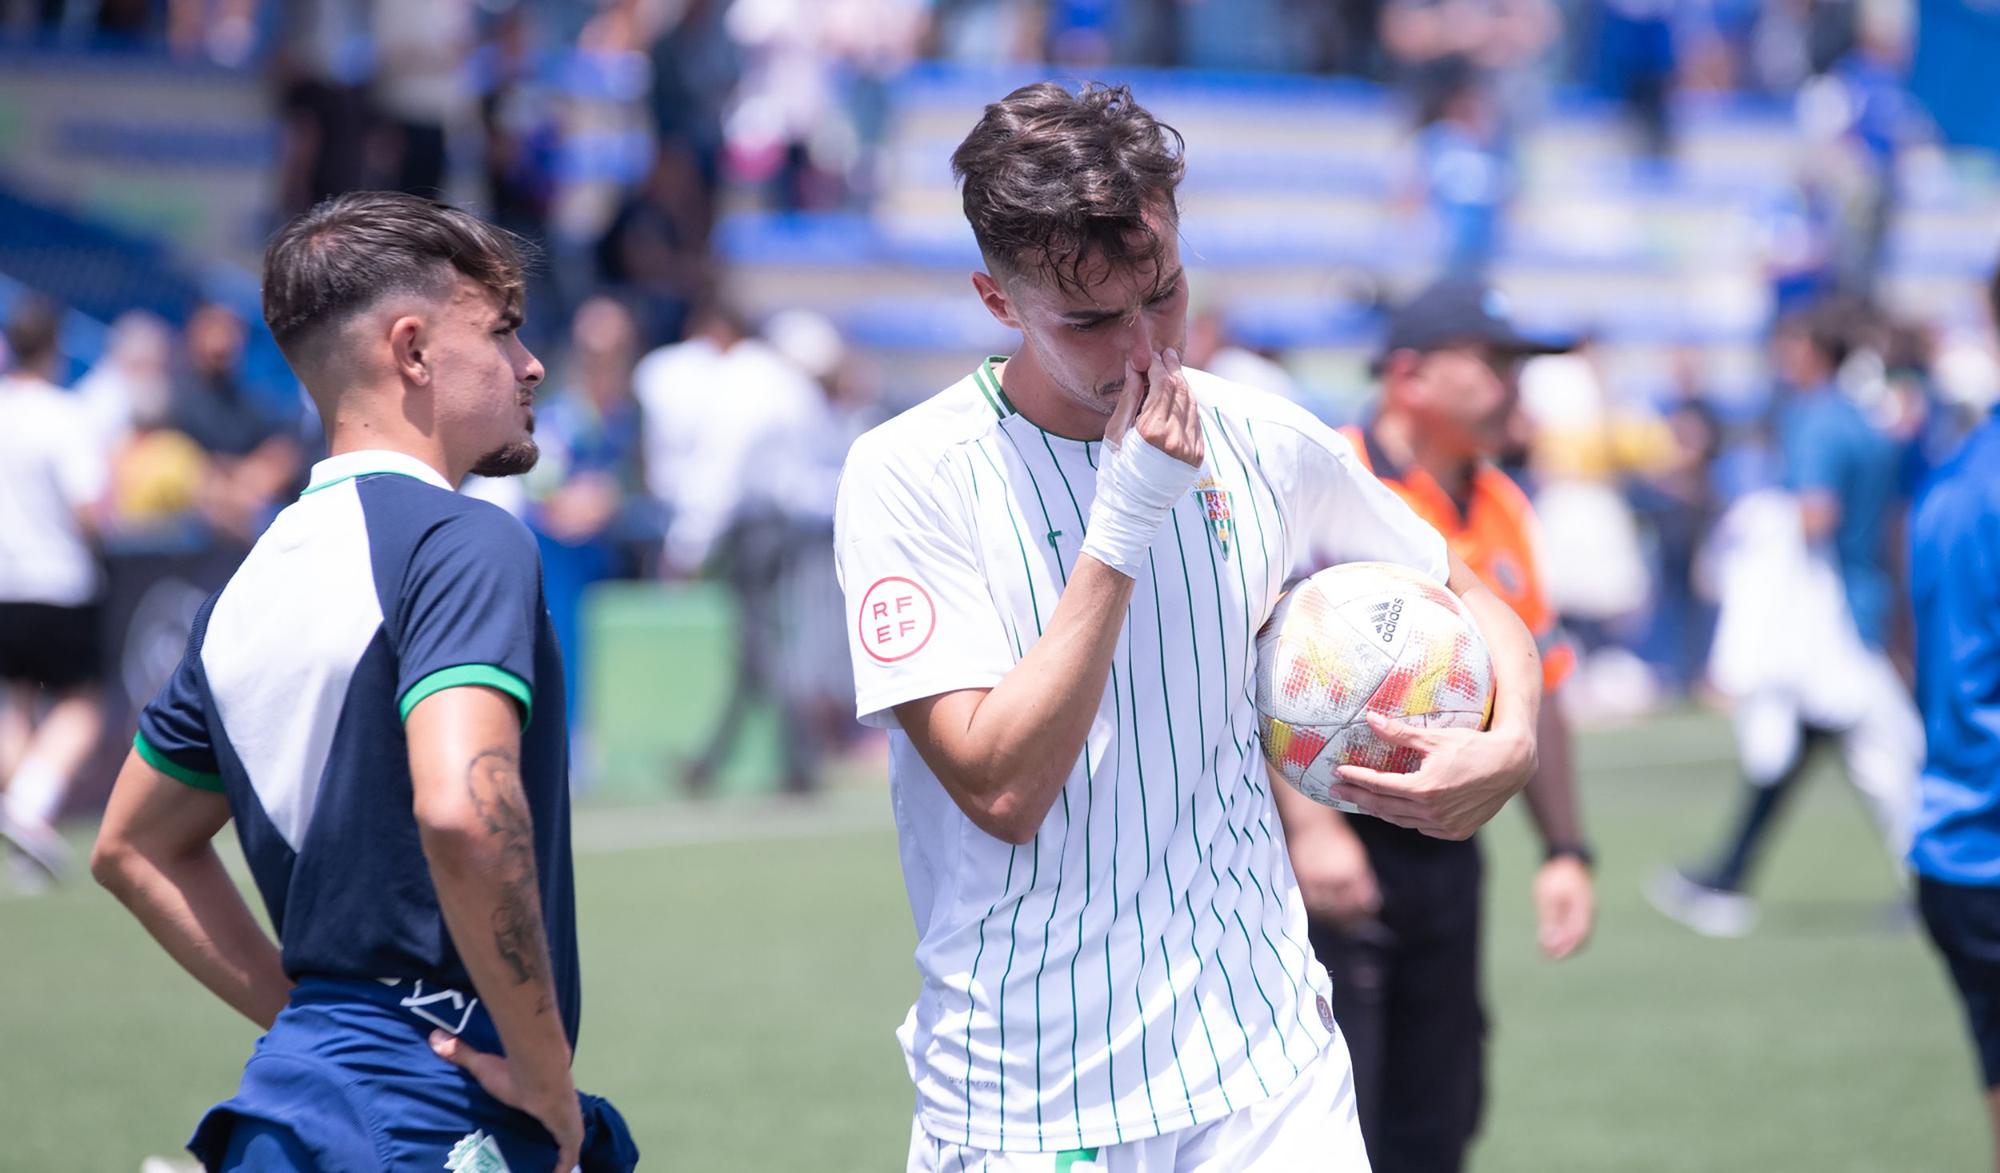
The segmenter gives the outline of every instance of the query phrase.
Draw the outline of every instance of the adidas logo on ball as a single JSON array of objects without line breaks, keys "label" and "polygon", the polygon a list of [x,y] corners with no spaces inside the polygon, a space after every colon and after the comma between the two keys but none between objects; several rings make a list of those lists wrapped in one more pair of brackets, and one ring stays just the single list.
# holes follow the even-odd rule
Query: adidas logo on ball
[{"label": "adidas logo on ball", "polygon": [[1372,624],[1375,632],[1384,643],[1393,643],[1397,627],[1402,615],[1404,604],[1403,598],[1397,597],[1392,601],[1380,603],[1374,606],[1371,615]]}]

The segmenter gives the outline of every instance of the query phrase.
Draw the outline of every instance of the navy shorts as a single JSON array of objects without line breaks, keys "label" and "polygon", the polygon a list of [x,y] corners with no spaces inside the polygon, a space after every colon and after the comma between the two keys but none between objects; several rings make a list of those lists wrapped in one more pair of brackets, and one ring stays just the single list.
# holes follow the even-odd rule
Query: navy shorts
[{"label": "navy shorts", "polygon": [[102,610],[98,605],[62,606],[28,602],[0,602],[0,680],[37,684],[60,691],[95,683],[103,678]]},{"label": "navy shorts", "polygon": [[[434,1173],[443,1169],[551,1169],[558,1146],[537,1120],[492,1098],[463,1070],[434,1055],[428,1033],[443,1026],[482,1051],[500,1052],[497,1033],[483,1007],[465,994],[415,983],[309,979],[301,983],[247,1064],[237,1094],[207,1113],[187,1146],[209,1172],[304,1168],[334,1173],[386,1170]],[[636,1166],[638,1154],[623,1120],[608,1102],[583,1095],[586,1136],[581,1166],[589,1173],[624,1173]]]},{"label": "navy shorts", "polygon": [[1918,903],[1929,934],[1943,956],[1960,995],[1978,1054],[1985,1086],[1990,1089],[2000,1087],[2000,888],[1955,885],[1920,876],[1918,880]]}]

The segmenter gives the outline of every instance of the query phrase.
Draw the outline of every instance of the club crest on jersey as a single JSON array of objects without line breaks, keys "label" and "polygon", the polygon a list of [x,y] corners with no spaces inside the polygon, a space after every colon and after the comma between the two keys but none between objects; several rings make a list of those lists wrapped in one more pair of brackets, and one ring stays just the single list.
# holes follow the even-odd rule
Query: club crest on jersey
[{"label": "club crest on jersey", "polygon": [[1228,559],[1233,536],[1233,519],[1230,495],[1214,477],[1205,477],[1195,485],[1195,491],[1202,505],[1208,527],[1224,558]]}]

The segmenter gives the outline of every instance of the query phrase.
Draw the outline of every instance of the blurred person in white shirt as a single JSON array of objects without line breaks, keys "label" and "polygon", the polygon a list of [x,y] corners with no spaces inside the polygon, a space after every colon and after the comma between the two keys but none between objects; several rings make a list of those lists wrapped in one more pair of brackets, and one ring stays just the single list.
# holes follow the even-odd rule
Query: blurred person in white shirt
[{"label": "blurred person in white shirt", "polygon": [[78,399],[53,384],[63,360],[59,345],[60,313],[53,304],[33,296],[18,303],[5,329],[11,363],[0,383],[0,493],[0,781],[0,835],[20,854],[14,862],[17,886],[40,888],[63,873],[69,853],[52,825],[75,772],[97,742],[102,717],[96,689],[102,673],[100,602],[102,579],[94,549],[96,508],[107,483],[100,430]]},{"label": "blurred person in white shirt", "polygon": [[162,420],[169,410],[173,388],[171,368],[174,340],[171,328],[159,317],[147,311],[133,310],[120,315],[112,324],[102,357],[77,383],[73,394],[96,425],[106,451],[116,451],[137,427]]},{"label": "blurred person in white shirt", "polygon": [[449,135],[470,120],[473,99],[465,65],[476,42],[476,16],[472,0],[430,0],[422,4],[374,4],[369,29],[376,53],[371,97],[383,124],[378,130],[384,151],[395,163],[385,179],[398,190],[436,198],[445,184]]},{"label": "blurred person in white shirt", "polygon": [[1282,364],[1269,355],[1250,348],[1233,336],[1222,312],[1212,308],[1196,314],[1190,319],[1185,360],[1187,364],[1229,381],[1272,393],[1292,402],[1299,402],[1302,396],[1297,382]]},{"label": "blurred person in white shirt", "polygon": [[[729,590],[737,611],[737,672],[722,715],[684,774],[690,791],[705,792],[733,748],[752,705],[762,697],[779,704],[787,730],[808,728],[800,674],[790,669],[797,618],[784,607],[801,548],[817,540],[801,537],[816,516],[830,546],[832,491],[845,450],[825,452],[834,427],[822,385],[767,337],[755,336],[734,310],[714,302],[696,312],[691,338],[648,354],[635,373],[635,388],[643,411],[648,485],[667,507],[665,560],[671,575],[711,574]],[[840,342],[797,318],[775,317],[778,337],[813,366],[838,361]],[[816,738],[787,736],[784,787],[795,794],[816,786]]]},{"label": "blurred person in white shirt", "polygon": [[[770,495],[769,463],[758,448],[768,433],[813,411],[822,396],[805,375],[756,335],[735,308],[711,301],[694,312],[687,340],[656,349],[643,358],[634,373],[634,388],[642,409],[647,485],[668,511],[665,557],[669,575],[683,577],[699,574],[714,555],[718,543],[744,507]],[[754,463],[759,476],[748,476]]]}]

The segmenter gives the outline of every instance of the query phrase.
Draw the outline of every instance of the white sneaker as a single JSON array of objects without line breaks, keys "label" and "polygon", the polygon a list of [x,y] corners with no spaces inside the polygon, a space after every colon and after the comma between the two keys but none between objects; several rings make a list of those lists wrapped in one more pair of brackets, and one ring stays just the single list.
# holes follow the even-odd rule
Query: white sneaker
[{"label": "white sneaker", "polygon": [[24,852],[8,846],[0,851],[5,856],[8,874],[12,889],[18,896],[29,897],[45,895],[55,890],[55,882],[45,870]]},{"label": "white sneaker", "polygon": [[61,880],[69,862],[70,850],[60,834],[46,824],[32,824],[15,819],[0,810],[0,839],[10,844],[52,882]]},{"label": "white sneaker", "polygon": [[1754,929],[1758,919],[1758,906],[1754,899],[1738,891],[1714,887],[1692,879],[1679,869],[1670,867],[1659,873],[1647,887],[1645,893],[1649,903],[1662,914],[1704,936],[1733,939],[1747,937]]}]

